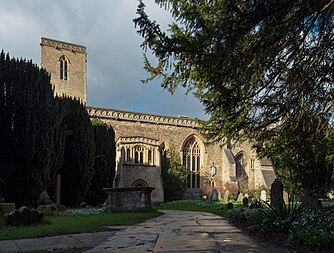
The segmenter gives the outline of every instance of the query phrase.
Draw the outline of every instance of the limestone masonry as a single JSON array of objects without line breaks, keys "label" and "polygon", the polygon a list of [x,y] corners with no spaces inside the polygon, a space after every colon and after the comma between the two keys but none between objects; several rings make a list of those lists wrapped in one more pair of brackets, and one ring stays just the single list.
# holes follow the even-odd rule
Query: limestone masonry
[{"label": "limestone masonry", "polygon": [[[198,124],[196,120],[186,118],[157,115],[91,107],[86,107],[91,118],[97,118],[114,128],[116,136],[116,175],[114,181],[114,187],[132,187],[141,186],[154,187],[155,189],[152,193],[152,202],[160,202],[164,201],[163,184],[161,176],[161,157],[170,148],[174,148],[179,152],[181,160],[187,172],[187,198],[200,198],[210,193],[215,188],[218,192],[218,199],[225,195],[227,191],[231,194],[245,193],[264,187],[269,188],[276,177],[269,161],[265,159],[259,159],[249,143],[238,143],[232,146],[218,144],[208,144],[198,130]],[[86,47],[52,39],[42,38],[41,47],[41,66],[51,74],[51,81],[57,94],[64,94],[78,98],[86,104],[87,99],[86,86]]]},{"label": "limestone masonry", "polygon": [[61,95],[65,94],[69,96],[79,98],[82,102],[86,103],[87,94],[86,83],[86,48],[83,46],[41,37],[41,67],[47,70],[51,76],[51,83],[53,84],[56,94],[61,96]]}]

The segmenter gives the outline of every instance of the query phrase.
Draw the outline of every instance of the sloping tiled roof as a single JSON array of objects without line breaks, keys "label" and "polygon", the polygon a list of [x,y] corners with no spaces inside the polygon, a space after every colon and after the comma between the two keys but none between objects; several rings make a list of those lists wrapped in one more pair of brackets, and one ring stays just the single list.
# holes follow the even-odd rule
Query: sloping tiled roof
[{"label": "sloping tiled roof", "polygon": [[272,184],[276,178],[275,172],[272,170],[261,170],[264,178],[265,183],[268,188],[271,187]]},{"label": "sloping tiled roof", "polygon": [[228,160],[230,164],[236,164],[234,157],[231,151],[232,150],[226,149],[224,149],[224,151]]},{"label": "sloping tiled roof", "polygon": [[265,156],[266,157],[264,157],[260,159],[261,163],[261,166],[272,166],[272,164],[270,160]]}]

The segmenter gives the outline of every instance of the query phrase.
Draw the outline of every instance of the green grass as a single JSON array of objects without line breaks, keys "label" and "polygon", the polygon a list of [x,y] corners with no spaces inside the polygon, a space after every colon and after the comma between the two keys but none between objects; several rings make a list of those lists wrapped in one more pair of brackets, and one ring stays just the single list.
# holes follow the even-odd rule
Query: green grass
[{"label": "green grass", "polygon": [[[194,201],[194,200],[189,201],[185,200],[180,200],[182,201],[175,201],[162,204],[157,207],[160,210],[166,209],[167,210],[180,210],[193,211],[197,211],[208,212],[221,215],[227,215],[228,210],[226,207],[226,202],[214,202],[198,200]],[[234,203],[234,206],[239,206],[242,204],[238,203]]]},{"label": "green grass", "polygon": [[1,221],[0,234],[0,240],[6,240],[26,238],[32,238],[50,236],[65,234],[78,233],[102,231],[106,230],[105,226],[110,225],[128,225],[135,224],[162,214],[155,210],[148,212],[127,212],[109,213],[84,216],[66,216],[68,215],[46,216],[44,219],[44,223],[42,224],[31,226],[7,227],[3,227],[3,221]]}]

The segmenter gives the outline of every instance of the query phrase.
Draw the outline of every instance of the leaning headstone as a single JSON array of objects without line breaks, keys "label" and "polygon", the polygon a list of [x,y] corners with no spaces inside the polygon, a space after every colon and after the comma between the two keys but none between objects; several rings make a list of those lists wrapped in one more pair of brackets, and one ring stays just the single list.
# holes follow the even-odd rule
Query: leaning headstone
[{"label": "leaning headstone", "polygon": [[223,201],[227,202],[229,199],[229,190],[226,190],[224,196]]},{"label": "leaning headstone", "polygon": [[263,190],[262,189],[260,198],[262,201],[266,201],[267,199],[266,192],[267,191]]},{"label": "leaning headstone", "polygon": [[212,196],[210,197],[212,197],[211,201],[218,201],[218,194],[217,189],[213,189],[212,192]]},{"label": "leaning headstone", "polygon": [[244,196],[242,193],[239,193],[237,200],[239,202],[241,202],[243,200]]},{"label": "leaning headstone", "polygon": [[209,201],[217,201],[218,199],[218,193],[216,189],[212,189],[214,190],[210,191],[209,196]]},{"label": "leaning headstone", "polygon": [[270,202],[273,207],[278,210],[282,208],[283,208],[283,184],[277,179],[276,178],[271,187],[270,194]]}]

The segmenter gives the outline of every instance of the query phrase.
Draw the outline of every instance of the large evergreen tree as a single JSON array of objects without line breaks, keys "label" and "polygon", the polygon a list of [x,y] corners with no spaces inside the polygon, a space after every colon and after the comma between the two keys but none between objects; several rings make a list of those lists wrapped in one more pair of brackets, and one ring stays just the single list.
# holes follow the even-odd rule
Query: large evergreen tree
[{"label": "large evergreen tree", "polygon": [[109,126],[105,124],[99,120],[95,119],[92,121],[94,132],[94,139],[96,148],[95,152],[94,161],[94,173],[86,199],[87,202],[92,205],[96,205],[104,203],[106,199],[106,195],[102,188],[109,187],[113,187],[113,181],[115,174],[115,162],[116,156],[115,135],[114,130]]},{"label": "large evergreen tree", "polygon": [[[146,81],[159,77],[163,78],[162,86],[173,92],[179,84],[193,90],[210,114],[210,119],[204,126],[204,133],[211,139],[217,141],[228,139],[246,139],[257,142],[257,147],[266,146],[268,141],[272,144],[277,140],[277,136],[286,135],[292,126],[302,126],[308,113],[317,118],[318,128],[305,128],[301,131],[295,131],[300,140],[306,136],[312,136],[311,140],[324,139],[331,130],[333,108],[334,62],[334,0],[302,0],[298,1],[280,0],[275,1],[261,0],[256,1],[236,0],[155,0],[156,3],[170,11],[175,21],[171,24],[168,32],[161,30],[159,24],[151,20],[145,12],[145,6],[141,0],[137,12],[138,16],[134,21],[138,29],[138,33],[145,39],[141,47],[150,49],[160,62],[155,68],[145,57],[145,68],[152,75]],[[312,143],[307,142],[302,145],[320,145],[317,149],[323,151],[322,156],[326,157],[329,149],[324,149],[320,142]],[[309,152],[310,149],[306,148],[301,161],[306,161],[307,156],[319,157],[319,153]],[[288,146],[290,154],[298,147]],[[267,153],[268,149],[258,149]],[[294,159],[294,155],[286,159]],[[323,173],[320,168],[317,173]]]},{"label": "large evergreen tree", "polygon": [[64,97],[62,101],[67,109],[65,114],[63,123],[68,133],[66,137],[63,166],[60,171],[61,177],[61,202],[66,205],[77,206],[83,201],[90,186],[91,180],[94,174],[94,162],[95,148],[93,128],[88,114],[83,104],[79,100],[75,100],[71,98]]},{"label": "large evergreen tree", "polygon": [[23,203],[33,205],[37,203],[40,192],[50,186],[51,181],[50,176],[51,154],[53,152],[50,138],[52,129],[52,120],[53,92],[50,82],[50,78],[48,74],[45,70],[41,70],[30,61],[11,59],[2,52],[0,55],[0,99],[1,110],[0,117],[0,142],[1,150],[0,154],[1,170],[1,178],[3,182],[4,197],[9,201],[15,202],[19,205]]}]

